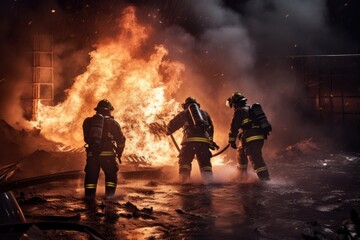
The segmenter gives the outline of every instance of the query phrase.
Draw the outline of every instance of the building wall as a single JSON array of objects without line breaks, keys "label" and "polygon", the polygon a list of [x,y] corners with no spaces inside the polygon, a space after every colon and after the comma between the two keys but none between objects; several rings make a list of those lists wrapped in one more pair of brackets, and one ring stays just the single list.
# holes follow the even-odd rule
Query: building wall
[{"label": "building wall", "polygon": [[319,127],[323,128],[326,133],[335,140],[338,144],[359,152],[360,152],[360,59],[360,55],[338,55],[316,56],[293,56],[292,61],[297,73],[298,80],[305,90],[309,108],[310,117],[314,121],[319,123]]},{"label": "building wall", "polygon": [[308,101],[317,120],[323,123],[350,124],[358,124],[360,121],[360,55],[330,55],[328,56],[301,56],[293,58],[294,64],[297,71],[299,81],[301,81],[306,93]]}]

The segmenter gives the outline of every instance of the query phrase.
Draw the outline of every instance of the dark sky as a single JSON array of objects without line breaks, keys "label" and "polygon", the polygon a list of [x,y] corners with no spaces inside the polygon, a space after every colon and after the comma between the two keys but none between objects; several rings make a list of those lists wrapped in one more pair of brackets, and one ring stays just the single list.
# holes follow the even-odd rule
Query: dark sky
[{"label": "dark sky", "polygon": [[[203,32],[208,24],[211,13],[207,16],[207,6],[206,1],[199,1],[204,10],[201,15],[189,0],[155,0],[151,1],[131,0],[122,1],[108,0],[95,1],[83,0],[62,0],[57,1],[35,0],[30,1],[24,0],[2,0],[1,4],[0,29],[2,37],[1,44],[1,49],[8,44],[13,46],[24,45],[23,37],[34,32],[46,32],[54,34],[57,38],[72,38],[83,46],[92,44],[99,36],[110,35],[117,31],[116,21],[124,5],[133,4],[139,6],[140,11],[143,11],[145,16],[149,13],[157,14],[157,20],[162,21],[164,26],[179,25],[195,36]],[[316,2],[325,2],[326,8],[321,11],[326,27],[335,32],[337,37],[347,40],[352,44],[345,44],[334,49],[323,49],[323,53],[359,53],[360,32],[359,28],[360,16],[360,2],[356,0],[326,0],[313,2],[308,0],[302,1],[306,4],[298,4],[299,1],[288,3],[294,8],[280,9],[286,4],[278,4],[285,1],[257,0],[253,1],[245,0],[225,0],[220,1],[224,8],[232,9],[240,18],[250,33],[253,41],[257,41],[261,31],[255,22],[261,22],[266,27],[270,27],[267,22],[260,21],[278,21],[278,16],[283,17],[287,15],[290,20],[293,16],[289,10],[301,12],[313,11],[311,4],[316,8]],[[292,22],[284,18],[281,23],[277,23],[277,27],[283,27],[285,31]],[[311,19],[303,18],[304,28],[307,21],[317,21],[317,19]],[[260,48],[266,43],[258,41],[256,45]],[[297,33],[289,31],[285,34],[292,35]],[[301,39],[299,39],[298,46],[302,45]],[[143,21],[150,21],[146,17]],[[272,53],[270,48],[267,52]],[[51,10],[57,11],[53,14]]]},{"label": "dark sky", "polygon": [[[195,70],[203,73],[205,78],[212,78],[216,75],[216,82],[222,82],[223,86],[228,86],[243,72],[260,72],[265,67],[273,66],[278,60],[290,55],[317,54],[360,53],[360,1],[356,0],[228,0],[128,0],[124,1],[112,0],[61,0],[56,1],[42,0],[1,0],[0,5],[0,52],[1,56],[0,73],[0,108],[9,108],[9,98],[14,98],[14,89],[20,87],[16,84],[25,78],[31,62],[32,38],[35,33],[45,33],[53,35],[56,48],[56,60],[62,64],[56,67],[57,78],[65,79],[61,88],[65,89],[71,86],[74,78],[85,70],[89,60],[89,53],[99,39],[115,36],[119,30],[117,21],[125,5],[137,5],[139,20],[146,24],[151,24],[159,33],[151,40],[160,43],[167,38],[170,50],[170,57],[191,63]],[[185,48],[189,51],[189,56],[178,56],[171,51],[172,46]],[[219,88],[214,88],[210,85],[202,90],[208,94],[217,94]],[[213,50],[213,54],[207,55],[205,61],[202,53],[208,49]],[[64,99],[64,92],[59,90],[57,98],[59,102]],[[227,73],[227,80],[219,77],[223,72]],[[274,80],[281,77],[273,75]]]},{"label": "dark sky", "polygon": [[[322,0],[316,1],[306,0],[302,1],[270,0],[222,0],[201,1],[179,0],[156,0],[152,1],[136,0],[117,1],[113,0],[61,0],[56,1],[42,0],[1,0],[0,5],[0,51],[2,58],[0,68],[0,80],[16,77],[20,74],[19,69],[29,51],[32,37],[34,33],[46,33],[54,35],[54,43],[71,42],[71,46],[64,50],[60,57],[65,59],[76,51],[82,51],[85,58],[99,38],[115,35],[118,31],[117,20],[123,7],[130,4],[138,6],[142,22],[150,22],[155,26],[162,29],[177,25],[196,38],[200,38],[208,30],[216,27],[220,24],[231,27],[236,20],[246,30],[254,49],[257,63],[269,57],[280,57],[299,54],[319,54],[360,53],[360,0]],[[84,66],[78,65],[76,69],[67,70],[69,76],[76,75],[83,70]],[[222,13],[222,10],[227,16],[217,22],[212,19]],[[213,5],[218,5],[216,10]]]},{"label": "dark sky", "polygon": [[[152,1],[130,0],[123,1],[107,0],[96,1],[82,0],[63,0],[59,1],[37,0],[1,0],[0,5],[0,32],[1,36],[0,45],[0,50],[3,60],[0,69],[0,79],[14,71],[12,64],[28,47],[29,40],[34,33],[52,33],[57,41],[70,40],[74,44],[73,48],[90,48],[101,37],[115,34],[118,29],[116,22],[123,6],[131,4],[137,5],[144,14],[143,22],[155,20],[147,17],[149,13],[158,15],[156,21],[162,21],[162,27],[178,25],[194,36],[198,36],[206,30],[213,16],[206,1],[198,1],[200,6],[193,6],[189,0],[156,0]],[[224,0],[211,2],[218,2],[225,8],[230,10],[241,19],[242,24],[246,27],[260,57],[264,55],[319,54],[350,53],[360,53],[360,1],[354,0],[327,0],[313,2],[308,0],[291,2],[286,7],[285,1],[272,0]],[[324,2],[326,8],[314,14],[294,16],[291,11],[305,13],[314,11],[318,2]],[[314,27],[311,23],[318,24],[319,19],[311,19],[318,14],[322,14],[321,19],[323,26]],[[294,17],[300,17],[294,22],[290,21]],[[314,43],[315,47],[308,47]],[[198,8],[203,8],[202,13]],[[50,10],[55,10],[54,14]],[[303,27],[298,25],[303,23]]]}]

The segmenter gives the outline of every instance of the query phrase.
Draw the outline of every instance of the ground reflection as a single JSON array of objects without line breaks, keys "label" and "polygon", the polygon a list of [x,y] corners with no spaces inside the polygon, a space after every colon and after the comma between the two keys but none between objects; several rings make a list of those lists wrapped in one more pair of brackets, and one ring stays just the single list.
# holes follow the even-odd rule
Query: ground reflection
[{"label": "ground reflection", "polygon": [[[70,216],[68,220],[94,227],[105,235],[107,239],[267,239],[300,239],[303,233],[310,236],[315,231],[319,232],[329,239],[336,239],[336,226],[342,223],[342,219],[349,214],[350,210],[354,209],[360,212],[360,196],[357,190],[360,178],[358,174],[359,166],[357,161],[344,160],[342,156],[337,156],[337,161],[333,161],[330,171],[324,171],[322,164],[314,165],[314,161],[300,161],[295,164],[283,164],[276,166],[280,172],[272,171],[274,177],[270,183],[261,183],[256,181],[240,182],[235,179],[231,183],[227,182],[204,185],[198,182],[183,185],[176,182],[169,182],[158,180],[122,180],[115,198],[105,201],[103,192],[99,192],[95,202],[87,202],[83,200],[81,191],[71,191],[72,186],[76,186],[77,181],[73,180],[63,183],[53,183],[25,189],[25,201],[21,206],[28,220],[39,220],[38,216]],[[83,239],[64,234],[61,239]],[[33,200],[33,196],[41,198]]]}]

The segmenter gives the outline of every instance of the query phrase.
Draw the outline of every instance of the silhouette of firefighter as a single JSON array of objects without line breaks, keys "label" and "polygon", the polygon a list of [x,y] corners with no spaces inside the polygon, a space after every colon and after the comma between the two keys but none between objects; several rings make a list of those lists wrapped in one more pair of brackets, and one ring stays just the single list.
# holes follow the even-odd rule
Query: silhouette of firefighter
[{"label": "silhouette of firefighter", "polygon": [[[259,103],[254,103],[251,107],[246,103],[247,99],[239,92],[235,92],[227,101],[226,105],[231,108],[234,108],[234,114],[231,123],[229,137],[229,143],[233,149],[237,149],[238,153],[238,168],[240,171],[241,178],[247,178],[247,171],[248,161],[250,161],[260,180],[270,180],[268,169],[262,156],[262,148],[265,140],[272,129]],[[239,138],[240,143],[238,148],[236,144],[236,138]],[[241,134],[238,133],[241,128]]]},{"label": "silhouette of firefighter", "polygon": [[85,119],[83,125],[84,140],[86,144],[87,161],[85,168],[85,197],[90,199],[95,197],[100,168],[105,172],[105,196],[109,197],[114,196],[117,185],[117,179],[118,165],[116,161],[116,157],[121,164],[121,158],[125,145],[126,138],[124,137],[119,124],[111,115],[111,113],[114,109],[110,102],[103,98],[94,109],[97,113],[93,116]]},{"label": "silhouette of firefighter", "polygon": [[181,148],[179,156],[179,173],[182,181],[187,182],[190,177],[192,166],[192,162],[196,154],[202,177],[204,181],[210,181],[212,178],[212,167],[210,159],[211,159],[212,155],[209,149],[219,148],[213,140],[214,128],[212,121],[208,113],[200,108],[200,105],[195,98],[188,97],[182,105],[184,110],[175,116],[168,124],[166,130],[167,135],[170,135],[182,127],[184,135],[181,144]]}]

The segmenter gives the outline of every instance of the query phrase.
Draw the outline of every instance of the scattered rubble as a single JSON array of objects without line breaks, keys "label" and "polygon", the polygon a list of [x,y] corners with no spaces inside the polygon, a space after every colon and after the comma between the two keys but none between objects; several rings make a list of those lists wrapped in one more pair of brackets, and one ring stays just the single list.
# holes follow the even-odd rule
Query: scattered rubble
[{"label": "scattered rubble", "polygon": [[134,218],[138,218],[140,217],[144,219],[157,219],[154,217],[150,215],[153,213],[153,209],[152,207],[148,208],[144,208],[141,210],[138,209],[135,205],[130,202],[127,202],[124,206],[127,211],[132,213],[132,217]]},{"label": "scattered rubble", "polygon": [[143,186],[151,187],[155,187],[158,186],[158,183],[157,183],[153,181],[149,181],[148,183]]},{"label": "scattered rubble", "polygon": [[313,139],[314,138],[310,138],[305,140],[304,140],[297,143],[293,145],[291,145],[287,147],[283,150],[277,152],[277,158],[285,160],[301,158],[307,156],[312,156],[316,154],[317,154],[320,149],[318,145]]}]

